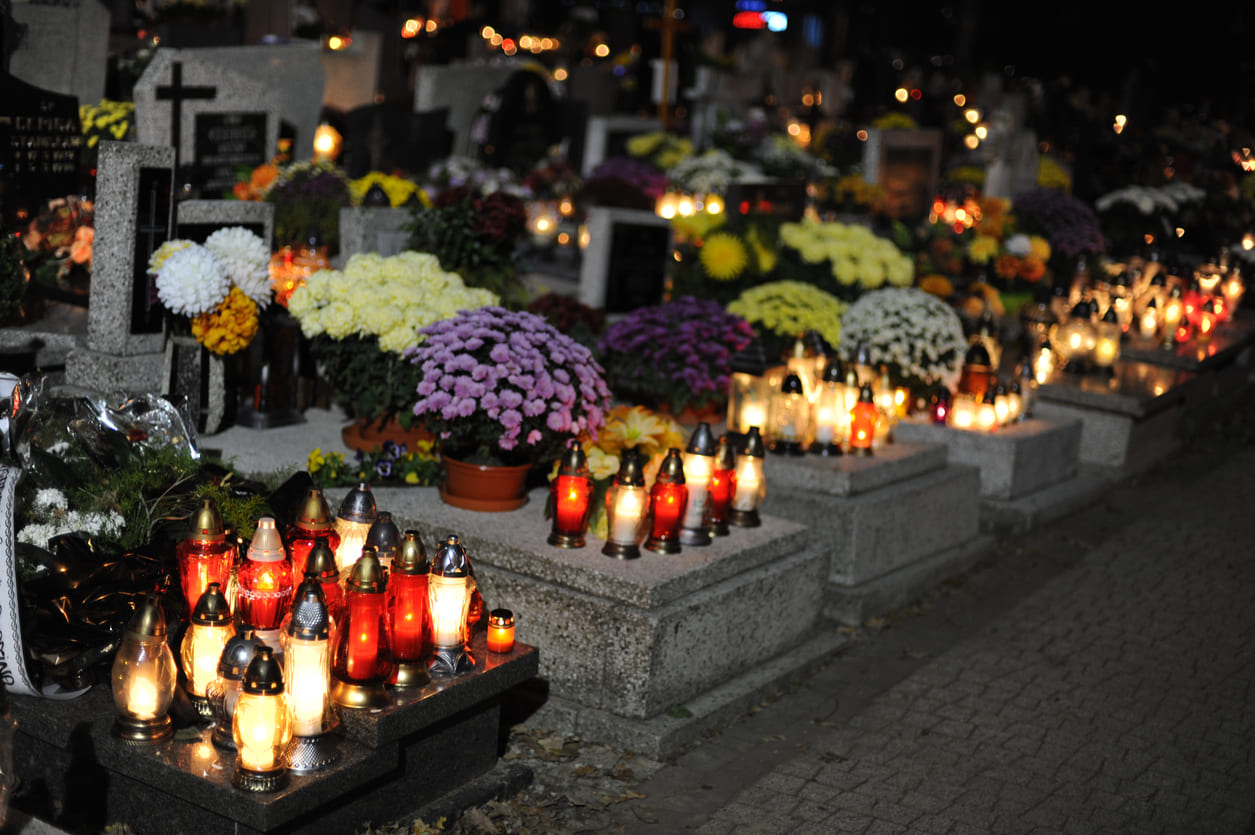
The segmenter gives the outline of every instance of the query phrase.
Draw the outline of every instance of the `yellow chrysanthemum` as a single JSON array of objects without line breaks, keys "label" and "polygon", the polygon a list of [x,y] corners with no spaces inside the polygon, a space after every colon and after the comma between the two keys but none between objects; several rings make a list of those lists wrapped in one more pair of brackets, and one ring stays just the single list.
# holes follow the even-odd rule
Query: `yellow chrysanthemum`
[{"label": "yellow chrysanthemum", "polygon": [[226,299],[213,311],[194,317],[191,323],[192,335],[210,351],[220,355],[232,354],[248,346],[256,334],[259,326],[257,305],[238,288],[232,287]]},{"label": "yellow chrysanthemum", "polygon": [[1049,242],[1043,237],[1033,235],[1029,237],[1030,247],[1029,257],[1037,260],[1043,262],[1049,261],[1051,254],[1051,248]]},{"label": "yellow chrysanthemum", "polygon": [[990,235],[978,235],[972,239],[968,249],[968,256],[971,261],[977,264],[986,264],[989,260],[997,255],[1000,248],[1000,242],[994,237]]},{"label": "yellow chrysanthemum", "polygon": [[930,274],[922,277],[919,281],[919,287],[926,292],[943,299],[947,299],[954,293],[954,286],[952,281],[943,275],[937,274]]},{"label": "yellow chrysanthemum", "polygon": [[700,240],[725,224],[727,213],[712,214],[708,212],[698,212],[691,215],[678,215],[671,219],[671,225],[677,241],[692,240]]},{"label": "yellow chrysanthemum", "polygon": [[740,276],[748,262],[748,252],[744,244],[739,238],[727,233],[717,232],[707,237],[699,252],[699,258],[704,269],[709,276],[718,281],[731,281]]}]

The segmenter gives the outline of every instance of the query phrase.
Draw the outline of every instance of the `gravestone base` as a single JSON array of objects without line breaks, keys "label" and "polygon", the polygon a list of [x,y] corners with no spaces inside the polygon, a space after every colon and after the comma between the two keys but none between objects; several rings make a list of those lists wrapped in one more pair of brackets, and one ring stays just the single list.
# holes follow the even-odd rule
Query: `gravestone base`
[{"label": "gravestone base", "polygon": [[1106,471],[1112,477],[1117,479],[1139,475],[1151,469],[1179,447],[1178,430],[1184,410],[1184,403],[1179,399],[1156,412],[1141,415],[1095,409],[1087,406],[1042,400],[1036,405],[1036,413],[1043,418],[1056,421],[1080,421],[1083,427],[1079,452],[1080,462]]},{"label": "gravestone base", "polygon": [[[760,528],[736,529],[705,547],[684,547],[679,554],[665,555],[644,551],[639,559],[619,560],[601,554],[601,540],[590,533],[585,548],[563,549],[545,544],[550,528],[543,514],[546,492],[538,489],[521,509],[503,513],[477,513],[447,506],[431,488],[381,488],[374,491],[377,508],[390,511],[401,528],[419,528],[430,551],[446,534],[457,534],[466,548],[487,606],[513,610],[519,639],[543,648],[540,675],[547,683],[551,720],[580,730],[581,735],[637,746],[644,751],[669,752],[717,722],[729,719],[747,700],[793,672],[830,654],[840,645],[820,616],[827,559],[803,525],[766,515]],[[700,719],[683,732],[665,727],[676,704],[694,713],[693,704],[702,704]]]},{"label": "gravestone base", "polygon": [[19,728],[15,745],[16,769],[26,785],[44,787],[58,807],[99,829],[106,823],[126,823],[135,833],[240,833],[351,832],[367,821],[379,824],[405,817],[475,780],[488,794],[466,799],[469,805],[487,800],[507,782],[519,783],[521,775],[490,774],[496,768],[503,694],[536,674],[537,651],[519,643],[511,654],[488,654],[482,633],[477,633],[471,649],[481,664],[467,676],[437,681],[415,692],[395,691],[392,704],[377,711],[344,710],[338,760],[323,772],[291,776],[286,788],[270,793],[252,793],[233,788],[234,754],[213,747],[208,729],[149,746],[126,744],[109,733],[116,714],[108,688],[99,685],[78,699],[62,702],[12,696],[12,709]]},{"label": "gravestone base", "polygon": [[970,466],[948,465],[945,445],[894,443],[885,445],[870,458],[844,456],[836,458],[768,456],[767,465],[768,494],[763,510],[806,524],[824,550],[827,565],[824,614],[852,625],[900,606],[949,575],[964,571],[992,545],[992,540],[980,534],[979,470]]},{"label": "gravestone base", "polygon": [[340,240],[340,253],[336,260],[342,266],[352,255],[360,253],[376,253],[384,257],[396,255],[409,249],[410,227],[414,222],[414,214],[406,207],[347,207],[340,210],[339,218]]},{"label": "gravestone base", "polygon": [[1013,499],[981,498],[981,526],[983,530],[997,532],[1001,534],[1022,533],[1037,529],[1064,518],[1089,506],[1111,489],[1111,474],[1107,470],[1082,466],[1074,476],[1029,494]]},{"label": "gravestone base", "polygon": [[0,327],[0,352],[28,352],[32,354],[34,365],[39,369],[65,367],[69,352],[83,344],[86,333],[87,313],[85,308],[74,305],[54,302],[48,304],[43,318],[27,324],[5,327]]},{"label": "gravestone base", "polygon": [[69,384],[101,392],[121,391],[131,393],[154,392],[160,391],[164,362],[164,351],[126,355],[116,355],[77,346],[66,355],[66,377]]}]

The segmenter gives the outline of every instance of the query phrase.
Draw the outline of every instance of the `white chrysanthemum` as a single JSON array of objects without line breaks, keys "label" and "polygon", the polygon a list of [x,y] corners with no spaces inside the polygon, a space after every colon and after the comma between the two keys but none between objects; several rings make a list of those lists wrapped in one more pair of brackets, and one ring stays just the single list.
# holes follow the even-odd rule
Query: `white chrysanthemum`
[{"label": "white chrysanthemum", "polygon": [[271,288],[269,274],[269,252],[261,237],[243,227],[221,228],[208,237],[204,245],[223,265],[231,282],[260,307],[264,308],[271,300]]},{"label": "white chrysanthemum", "polygon": [[148,268],[149,273],[157,273],[168,258],[176,252],[196,245],[193,241],[182,239],[173,239],[166,242],[153,252],[149,259]]},{"label": "white chrysanthemum", "polygon": [[224,300],[230,290],[230,282],[226,270],[218,259],[203,246],[191,245],[175,252],[168,257],[157,271],[156,282],[159,298],[166,308],[176,314],[194,316],[211,311]]}]

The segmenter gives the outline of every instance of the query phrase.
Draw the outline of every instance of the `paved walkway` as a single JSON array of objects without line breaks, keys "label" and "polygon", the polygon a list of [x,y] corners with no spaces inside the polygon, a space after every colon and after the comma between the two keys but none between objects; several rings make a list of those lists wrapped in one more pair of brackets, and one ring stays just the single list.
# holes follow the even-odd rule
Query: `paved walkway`
[{"label": "paved walkway", "polygon": [[[805,754],[781,759],[766,775],[744,788],[696,829],[703,833],[1221,833],[1255,833],[1255,449],[1244,443],[1216,468],[1175,474],[1170,466],[1132,496],[1145,505],[1108,512],[1113,524],[1083,558],[980,630],[926,663],[833,729],[815,721]],[[668,831],[666,819],[631,829]]]}]

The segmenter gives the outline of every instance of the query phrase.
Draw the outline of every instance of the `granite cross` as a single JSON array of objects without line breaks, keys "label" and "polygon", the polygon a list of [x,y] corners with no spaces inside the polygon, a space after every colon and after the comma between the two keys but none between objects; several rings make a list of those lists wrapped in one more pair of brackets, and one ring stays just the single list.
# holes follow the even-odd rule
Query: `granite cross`
[{"label": "granite cross", "polygon": [[157,86],[155,94],[157,100],[169,100],[171,104],[171,122],[170,135],[175,154],[175,171],[179,169],[181,146],[181,129],[182,101],[195,99],[204,100],[216,98],[217,87],[207,86],[183,86],[182,62],[174,61],[171,65],[171,84]]}]

